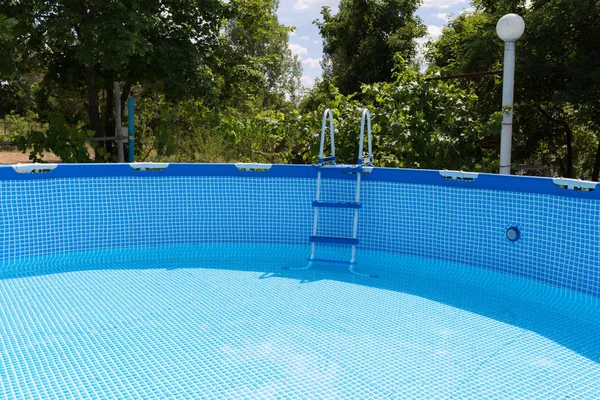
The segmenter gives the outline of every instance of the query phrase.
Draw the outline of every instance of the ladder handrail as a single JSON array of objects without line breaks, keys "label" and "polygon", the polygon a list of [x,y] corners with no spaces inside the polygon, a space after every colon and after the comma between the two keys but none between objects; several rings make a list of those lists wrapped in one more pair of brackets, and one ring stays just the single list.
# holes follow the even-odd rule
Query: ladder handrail
[{"label": "ladder handrail", "polygon": [[[322,123],[322,127],[320,141],[320,145],[319,160],[318,164],[321,165],[325,162],[330,161],[335,165],[335,156],[334,133],[334,129],[333,114],[330,109],[326,109],[323,114]],[[326,130],[326,124],[328,115],[329,117],[329,124],[331,147],[331,156],[326,159],[324,157],[325,134]]]},{"label": "ladder handrail", "polygon": [[368,161],[364,164],[371,165],[373,161],[372,150],[372,145],[371,122],[371,115],[368,109],[364,108],[362,112],[361,119],[361,123],[359,143],[358,164],[363,164],[365,160],[363,156],[364,129],[366,119],[367,125],[368,147]]}]

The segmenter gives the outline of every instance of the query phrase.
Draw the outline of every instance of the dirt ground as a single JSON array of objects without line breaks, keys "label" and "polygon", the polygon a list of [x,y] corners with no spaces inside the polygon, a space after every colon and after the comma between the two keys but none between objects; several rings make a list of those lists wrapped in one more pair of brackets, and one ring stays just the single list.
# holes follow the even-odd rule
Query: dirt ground
[{"label": "dirt ground", "polygon": [[[17,150],[0,150],[0,164],[6,165],[7,164],[31,163],[28,152],[24,154]],[[57,156],[47,151],[44,155],[44,161],[50,163],[59,163],[62,161]]]}]

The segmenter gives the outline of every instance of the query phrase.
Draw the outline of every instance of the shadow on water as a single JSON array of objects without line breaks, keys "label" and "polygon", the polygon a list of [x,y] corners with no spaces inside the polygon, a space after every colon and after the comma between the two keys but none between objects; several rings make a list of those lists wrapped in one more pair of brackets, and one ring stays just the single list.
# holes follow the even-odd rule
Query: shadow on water
[{"label": "shadow on water", "polygon": [[[492,291],[472,283],[467,279],[453,279],[451,270],[437,276],[417,274],[415,269],[392,268],[376,270],[378,278],[362,277],[350,274],[344,266],[317,264],[312,268],[299,270],[288,268],[306,265],[305,246],[298,246],[301,251],[274,254],[268,251],[256,251],[242,246],[219,250],[219,254],[214,256],[214,249],[207,250],[213,255],[208,256],[205,248],[188,251],[184,248],[168,252],[139,250],[134,254],[120,254],[116,251],[106,253],[98,252],[79,253],[75,255],[40,257],[34,259],[3,262],[0,267],[0,288],[5,280],[84,271],[105,270],[125,270],[162,269],[166,270],[201,269],[259,272],[258,279],[292,279],[304,284],[327,280],[398,292],[440,303],[536,333],[561,345],[595,362],[600,364],[600,299],[591,298],[587,308],[593,310],[583,318],[575,311],[569,313],[546,305],[541,301],[532,301],[511,294],[522,289],[517,286],[498,288]],[[490,277],[506,275],[485,271]],[[398,264],[407,263],[406,258]],[[394,264],[389,262],[386,267]]]}]

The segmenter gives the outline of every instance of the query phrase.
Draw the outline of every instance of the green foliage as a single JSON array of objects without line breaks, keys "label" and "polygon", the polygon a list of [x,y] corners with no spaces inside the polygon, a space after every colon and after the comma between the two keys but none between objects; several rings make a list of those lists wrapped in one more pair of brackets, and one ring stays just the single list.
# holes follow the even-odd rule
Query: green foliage
[{"label": "green foliage", "polygon": [[282,111],[266,110],[244,119],[238,118],[231,119],[224,125],[229,127],[229,133],[228,138],[232,141],[238,151],[236,158],[245,161],[280,163],[290,162],[293,157],[293,148],[299,138],[296,126],[297,118],[297,113],[293,112],[287,116]]},{"label": "green foliage", "polygon": [[0,118],[3,118],[5,114],[16,113],[22,115],[26,115],[29,110],[33,110],[35,106],[34,93],[37,77],[34,75],[22,75],[9,81],[0,82]]},{"label": "green foliage", "polygon": [[[30,151],[32,160],[40,160],[46,151],[52,151],[66,161],[115,161],[114,146],[103,142],[84,142],[84,137],[114,136],[113,81],[120,82],[118,95],[123,103],[130,94],[136,98],[136,159],[145,160],[220,162],[241,161],[285,163],[316,162],[323,109],[332,108],[336,124],[336,154],[341,162],[356,163],[361,110],[367,106],[372,112],[376,164],[386,166],[496,171],[501,114],[501,76],[489,76],[476,80],[429,80],[425,77],[502,69],[503,42],[496,37],[495,26],[501,14],[519,12],[526,21],[526,33],[517,43],[513,160],[517,163],[551,165],[558,175],[598,179],[600,172],[600,101],[600,5],[597,0],[474,0],[475,11],[460,15],[451,22],[437,42],[428,44],[429,69],[424,76],[415,66],[415,39],[425,34],[425,28],[415,13],[419,0],[342,0],[337,14],[324,7],[321,20],[316,22],[324,41],[324,75],[302,99],[300,93],[301,62],[288,49],[288,37],[293,28],[279,24],[276,13],[278,0],[185,0],[161,3],[154,0],[88,1],[55,0],[51,1],[23,0],[0,3],[0,116],[7,115],[20,149]],[[49,129],[31,129],[34,120],[49,122]]]},{"label": "green foliage", "polygon": [[372,87],[370,95],[375,97],[377,120],[386,121],[381,123],[380,139],[385,155],[394,165],[432,169],[453,169],[478,170],[490,168],[489,161],[484,156],[480,145],[483,138],[488,135],[488,128],[485,123],[479,120],[472,107],[477,98],[474,94],[439,81],[425,81],[413,72],[412,77],[405,73],[396,84],[377,84]]},{"label": "green foliage", "polygon": [[[322,116],[325,109],[331,109],[334,117],[335,133],[335,141],[336,157],[340,163],[355,163],[358,155],[359,120],[364,104],[355,99],[353,95],[347,96],[342,95],[337,88],[327,84],[326,88],[329,92],[330,96],[322,105],[311,111],[303,114],[302,123],[303,123],[302,130],[309,135],[309,140],[304,157],[305,162],[316,163],[318,158],[322,123]],[[327,123],[325,154],[330,155],[329,132],[329,123]],[[321,87],[316,85],[315,90],[319,90]]]},{"label": "green foliage", "polygon": [[178,140],[182,131],[185,127],[179,124],[179,113],[175,104],[168,102],[164,95],[158,93],[151,92],[147,93],[140,93],[136,101],[136,130],[135,134],[136,146],[136,160],[144,161],[152,155],[160,160],[171,156],[176,152]]},{"label": "green foliage", "polygon": [[4,116],[6,126],[9,128],[9,131],[5,133],[3,140],[11,141],[20,136],[24,136],[29,133],[30,129],[31,120],[37,117],[33,112],[28,112],[27,117],[23,117],[13,112]]},{"label": "green foliage", "polygon": [[297,127],[297,112],[292,111],[288,114],[275,110],[263,110],[250,114],[232,108],[216,112],[200,102],[190,101],[169,104],[161,95],[149,95],[138,100],[140,111],[137,115],[136,126],[136,156],[138,160],[155,159],[162,160],[211,162],[244,161],[273,162],[282,163],[294,161],[294,146],[301,140]]},{"label": "green foliage", "polygon": [[[525,19],[526,29],[524,36],[517,43],[515,94],[515,128],[513,146],[513,161],[539,165],[551,165],[561,176],[598,179],[600,171],[600,147],[596,148],[597,139],[584,145],[579,139],[592,136],[584,133],[577,141],[575,132],[586,132],[600,135],[600,104],[597,97],[600,92],[600,44],[595,38],[600,36],[600,4],[595,0],[533,0],[528,8],[522,0],[481,0],[476,2],[478,12],[460,15],[446,28],[438,41],[429,45],[430,72],[438,72],[445,75],[502,69],[503,42],[495,35],[495,23],[505,12],[517,12]],[[502,82],[500,77],[488,77],[475,81],[456,81],[457,85],[474,90],[480,98],[475,107],[481,116],[490,115],[499,109]],[[590,168],[589,160],[596,150],[595,164]]]},{"label": "green foliage", "polygon": [[[143,84],[161,92],[172,101],[194,97],[217,98],[217,93],[213,70],[218,63],[215,49],[221,45],[219,33],[229,6],[218,0],[185,0],[174,2],[158,2],[154,0],[133,0],[115,1],[93,0],[83,2],[64,0],[46,1],[22,0],[17,2],[4,2],[0,4],[0,12],[18,22],[12,30],[13,42],[17,44],[15,51],[19,56],[18,68],[20,73],[35,71],[43,74],[42,83],[47,94],[62,106],[66,103],[62,96],[67,95],[86,105],[86,115],[74,114],[79,120],[69,122],[92,129],[95,137],[114,136],[113,81],[123,82],[123,92],[120,97],[127,98],[129,88],[137,84]],[[111,148],[100,144],[95,159],[100,160],[103,152]]]},{"label": "green foliage", "polygon": [[232,16],[225,25],[224,36],[224,45],[222,49],[224,65],[223,71],[224,77],[223,92],[227,94],[228,105],[237,108],[258,106],[264,108],[282,107],[286,94],[293,99],[299,95],[300,84],[299,82],[302,70],[300,60],[297,56],[293,56],[288,48],[288,39],[290,28],[280,24],[276,16],[277,0],[236,0],[231,2]]},{"label": "green foliage", "polygon": [[13,18],[9,18],[4,15],[0,14],[0,79],[6,78],[12,75],[15,70],[13,55],[14,37],[12,33],[13,28],[17,24],[17,20]]},{"label": "green foliage", "polygon": [[307,115],[305,122],[311,135],[310,157],[307,161],[315,162],[317,158],[321,116],[324,106],[332,109],[336,126],[336,155],[341,162],[356,163],[358,155],[359,122],[362,109],[366,107],[371,110],[373,122],[375,164],[380,166],[443,169],[459,169],[489,171],[496,167],[490,156],[481,147],[482,138],[500,133],[497,118],[489,120],[479,118],[473,107],[478,97],[472,92],[441,81],[426,81],[414,67],[409,67],[396,74],[394,83],[384,82],[363,86],[360,103],[351,96],[344,96],[334,91],[323,107]]},{"label": "green foliage", "polygon": [[419,19],[414,14],[420,2],[416,0],[341,0],[338,13],[334,15],[329,7],[324,7],[321,13],[323,20],[315,22],[323,39],[323,50],[325,57],[325,77],[332,80],[342,94],[346,95],[358,92],[362,84],[391,81],[395,55],[400,54],[404,59],[411,60],[416,54],[415,39],[425,35],[426,29]]},{"label": "green foliage", "polygon": [[28,130],[20,132],[19,136],[15,137],[18,149],[24,153],[29,151],[30,155],[30,160],[34,162],[43,162],[43,158],[44,152],[51,152],[58,156],[64,162],[91,162],[84,139],[92,135],[90,131],[80,130],[74,127],[68,125],[63,117],[59,115],[53,115],[50,119],[49,128],[44,131],[40,131],[34,130],[30,132]]},{"label": "green foliage", "polygon": [[38,62],[47,63],[49,68],[78,70],[80,75],[86,67],[92,67],[102,75],[134,81],[146,81],[159,85],[172,96],[181,97],[182,93],[190,93],[204,85],[202,78],[210,78],[205,67],[211,58],[222,19],[226,11],[226,6],[218,0],[165,2],[157,2],[153,0],[135,0],[115,1],[93,0],[84,3],[64,0],[48,1],[22,0],[3,4],[0,8],[4,13],[19,22],[14,31],[15,38],[22,39],[30,36],[35,39],[24,41],[22,52],[36,58]]},{"label": "green foliage", "polygon": [[515,13],[522,14],[526,8],[527,0],[473,0],[471,4],[480,10],[485,10],[490,13],[500,16],[509,13]]},{"label": "green foliage", "polygon": [[[292,55],[288,47],[288,36],[291,29],[280,24],[276,16],[277,0],[221,1],[217,0],[162,2],[151,0],[102,1],[94,0],[85,3],[63,0],[49,1],[24,0],[0,3],[0,12],[17,22],[12,31],[20,75],[37,77],[22,89],[14,79],[6,87],[6,97],[0,90],[0,112],[35,110],[45,122],[54,114],[63,115],[65,124],[52,131],[65,134],[73,131],[65,127],[77,127],[76,131],[91,130],[94,137],[114,136],[114,112],[113,80],[120,82],[122,102],[132,93],[137,97],[138,135],[138,158],[174,158],[180,160],[222,160],[237,156],[234,142],[228,140],[220,123],[231,113],[242,121],[251,120],[256,129],[264,127],[257,122],[263,116],[290,111],[299,94],[301,70],[300,60]],[[94,141],[95,161],[115,160],[114,146]],[[279,147],[279,141],[269,142],[270,152]],[[36,135],[38,140],[52,140],[45,135]],[[256,151],[266,153],[261,141]],[[56,147],[54,142],[40,147]],[[20,96],[28,100],[16,103]]]},{"label": "green foliage", "polygon": [[[497,70],[502,70],[503,54],[503,43],[497,36],[495,29],[497,18],[486,13],[479,12],[461,14],[454,19],[443,29],[443,33],[437,41],[428,43],[426,57],[430,63],[428,72],[431,76],[436,73],[443,75],[449,75]],[[479,96],[479,100],[474,105],[481,115],[490,115],[498,110],[501,104],[502,84],[500,76],[487,76],[476,81],[464,80],[458,80],[454,83],[465,88],[474,89]],[[517,80],[522,76],[517,73]]]}]

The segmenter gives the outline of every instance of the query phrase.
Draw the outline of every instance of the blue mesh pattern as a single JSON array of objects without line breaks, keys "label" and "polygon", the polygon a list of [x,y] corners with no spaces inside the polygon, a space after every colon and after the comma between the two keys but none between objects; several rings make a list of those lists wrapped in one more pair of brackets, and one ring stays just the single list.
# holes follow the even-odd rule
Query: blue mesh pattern
[{"label": "blue mesh pattern", "polygon": [[[274,167],[270,172],[242,173],[230,166],[194,167],[173,165],[164,171],[135,172],[127,166],[60,166],[57,173],[20,175],[0,169],[0,399],[137,398],[425,398],[596,398],[600,392],[600,195],[559,190],[550,181],[487,176],[470,183],[444,181],[436,171],[376,170],[362,181],[357,271],[379,276],[375,279],[350,274],[345,266],[317,263],[305,270],[309,254],[317,171],[312,167]],[[320,209],[318,235],[348,237],[352,236],[353,209]],[[356,177],[323,175],[322,201],[354,201]],[[317,245],[317,257],[349,261],[350,246]],[[507,240],[506,229],[515,226],[522,234],[517,242]]]},{"label": "blue mesh pattern", "polygon": [[0,279],[0,398],[15,399],[109,398],[122,399],[153,398],[325,398],[329,399],[378,398],[596,398],[600,387],[600,325],[597,299],[505,274],[450,263],[363,250],[364,267],[380,275],[378,279],[356,277],[343,269],[284,270],[282,266],[296,266],[306,253],[307,246],[245,245],[240,244],[119,249],[14,260]]},{"label": "blue mesh pattern", "polygon": [[[209,243],[272,243],[305,244],[312,231],[312,203],[316,190],[315,178],[263,178],[251,173],[248,177],[226,176],[108,177],[0,181],[1,259],[35,255],[119,247]],[[600,297],[600,201],[554,195],[379,181],[367,178],[362,183],[359,228],[360,248],[385,251],[455,262],[517,275]],[[321,209],[318,236],[351,237],[353,210]],[[353,175],[348,179],[323,179],[322,201],[353,201],[356,182]],[[510,226],[518,226],[522,233],[522,239],[514,243],[507,240],[505,233]],[[329,245],[318,245],[319,251],[327,255]],[[343,259],[349,261],[349,249]]]},{"label": "blue mesh pattern", "polygon": [[[383,182],[367,182],[364,187],[365,206],[359,228],[364,248],[388,251],[455,262],[521,276],[600,297],[600,201],[577,199],[546,195],[501,191],[466,189]],[[515,243],[506,239],[506,229],[516,225],[521,231],[521,239]]]},{"label": "blue mesh pattern", "polygon": [[3,258],[109,248],[195,243],[306,243],[312,218],[312,209],[308,199],[315,196],[314,180],[285,178],[277,179],[252,179],[228,177],[191,177],[139,178],[107,177],[32,181],[0,181],[1,213],[3,231],[1,253]]}]

